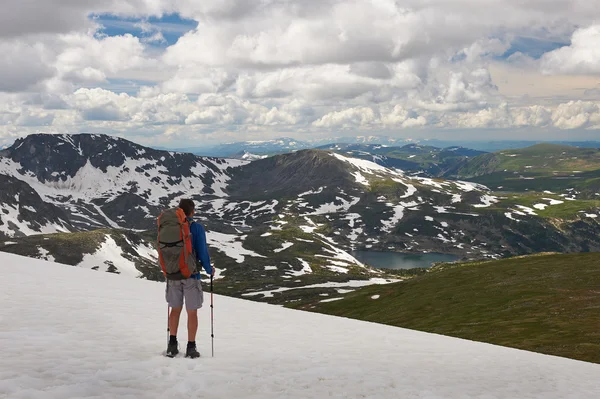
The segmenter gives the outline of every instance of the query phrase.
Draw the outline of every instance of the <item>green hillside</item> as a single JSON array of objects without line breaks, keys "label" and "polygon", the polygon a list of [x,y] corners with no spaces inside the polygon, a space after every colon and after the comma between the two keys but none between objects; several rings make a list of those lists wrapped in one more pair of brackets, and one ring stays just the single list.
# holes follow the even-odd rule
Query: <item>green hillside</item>
[{"label": "green hillside", "polygon": [[344,295],[343,299],[330,302],[315,302],[295,306],[302,309],[440,334],[592,362],[600,363],[600,253],[583,253],[579,254],[548,254],[477,263],[448,264],[435,267],[431,272],[400,283],[382,286],[372,286]]},{"label": "green hillside", "polygon": [[508,191],[543,190],[563,190],[569,188],[592,191],[600,188],[600,149],[594,148],[582,148],[552,144],[540,144],[517,150],[504,150],[475,157],[446,172],[445,177],[468,179],[486,185],[494,189],[500,188]]}]

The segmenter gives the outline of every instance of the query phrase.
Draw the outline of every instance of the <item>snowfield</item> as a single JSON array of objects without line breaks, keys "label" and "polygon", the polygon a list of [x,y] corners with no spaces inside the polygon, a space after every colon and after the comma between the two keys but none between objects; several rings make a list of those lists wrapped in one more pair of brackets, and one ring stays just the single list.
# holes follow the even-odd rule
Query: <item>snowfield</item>
[{"label": "snowfield", "polygon": [[[205,292],[205,307],[201,309],[197,345],[203,357],[193,360],[183,358],[169,359],[161,355],[166,346],[166,304],[164,300],[164,283],[122,278],[117,275],[0,253],[0,276],[3,288],[0,293],[0,343],[3,355],[0,361],[0,398],[22,399],[27,398],[228,398],[264,399],[277,398],[482,398],[565,398],[590,399],[600,397],[600,365],[522,351],[388,326],[287,309],[271,305],[214,295],[215,358],[211,357],[210,318],[210,294]],[[181,320],[179,334],[180,347],[185,346],[185,314]]]}]

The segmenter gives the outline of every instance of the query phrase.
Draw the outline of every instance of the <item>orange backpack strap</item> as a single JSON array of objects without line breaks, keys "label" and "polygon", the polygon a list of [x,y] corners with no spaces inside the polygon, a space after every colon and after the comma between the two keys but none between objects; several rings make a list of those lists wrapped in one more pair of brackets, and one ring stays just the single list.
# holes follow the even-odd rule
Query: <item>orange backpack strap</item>
[{"label": "orange backpack strap", "polygon": [[162,252],[160,248],[160,223],[163,213],[161,212],[157,219],[158,232],[157,239],[157,248],[159,260],[159,263],[164,276],[168,275],[167,274],[164,258]]},{"label": "orange backpack strap", "polygon": [[184,245],[182,249],[182,255],[179,260],[180,271],[184,277],[189,278],[191,274],[188,263],[189,258],[192,251],[192,246],[189,225],[187,218],[183,210],[180,207],[177,212],[180,224],[180,239],[183,241]]}]

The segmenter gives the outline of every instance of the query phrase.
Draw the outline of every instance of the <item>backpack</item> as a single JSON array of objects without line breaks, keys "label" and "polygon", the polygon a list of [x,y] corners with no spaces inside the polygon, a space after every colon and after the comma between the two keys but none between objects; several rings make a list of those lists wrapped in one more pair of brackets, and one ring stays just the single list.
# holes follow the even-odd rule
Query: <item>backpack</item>
[{"label": "backpack", "polygon": [[190,231],[190,226],[184,211],[180,208],[174,208],[163,211],[157,220],[158,228],[157,246],[159,257],[159,262],[164,275],[168,280],[180,280],[190,278],[192,270],[195,270],[195,259],[193,255],[192,238]]}]

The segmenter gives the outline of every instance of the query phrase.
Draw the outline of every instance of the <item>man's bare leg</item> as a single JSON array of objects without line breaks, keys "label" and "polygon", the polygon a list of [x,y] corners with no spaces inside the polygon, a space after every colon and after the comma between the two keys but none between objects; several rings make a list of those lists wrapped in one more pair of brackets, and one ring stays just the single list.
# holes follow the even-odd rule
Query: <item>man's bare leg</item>
[{"label": "man's bare leg", "polygon": [[180,316],[181,314],[182,308],[172,308],[171,311],[169,318],[169,323],[170,335],[176,336],[178,328]]},{"label": "man's bare leg", "polygon": [[198,321],[197,310],[189,310],[187,311],[188,321],[188,326],[187,324],[188,331],[188,341],[191,342],[195,342],[196,335],[198,326]]}]

